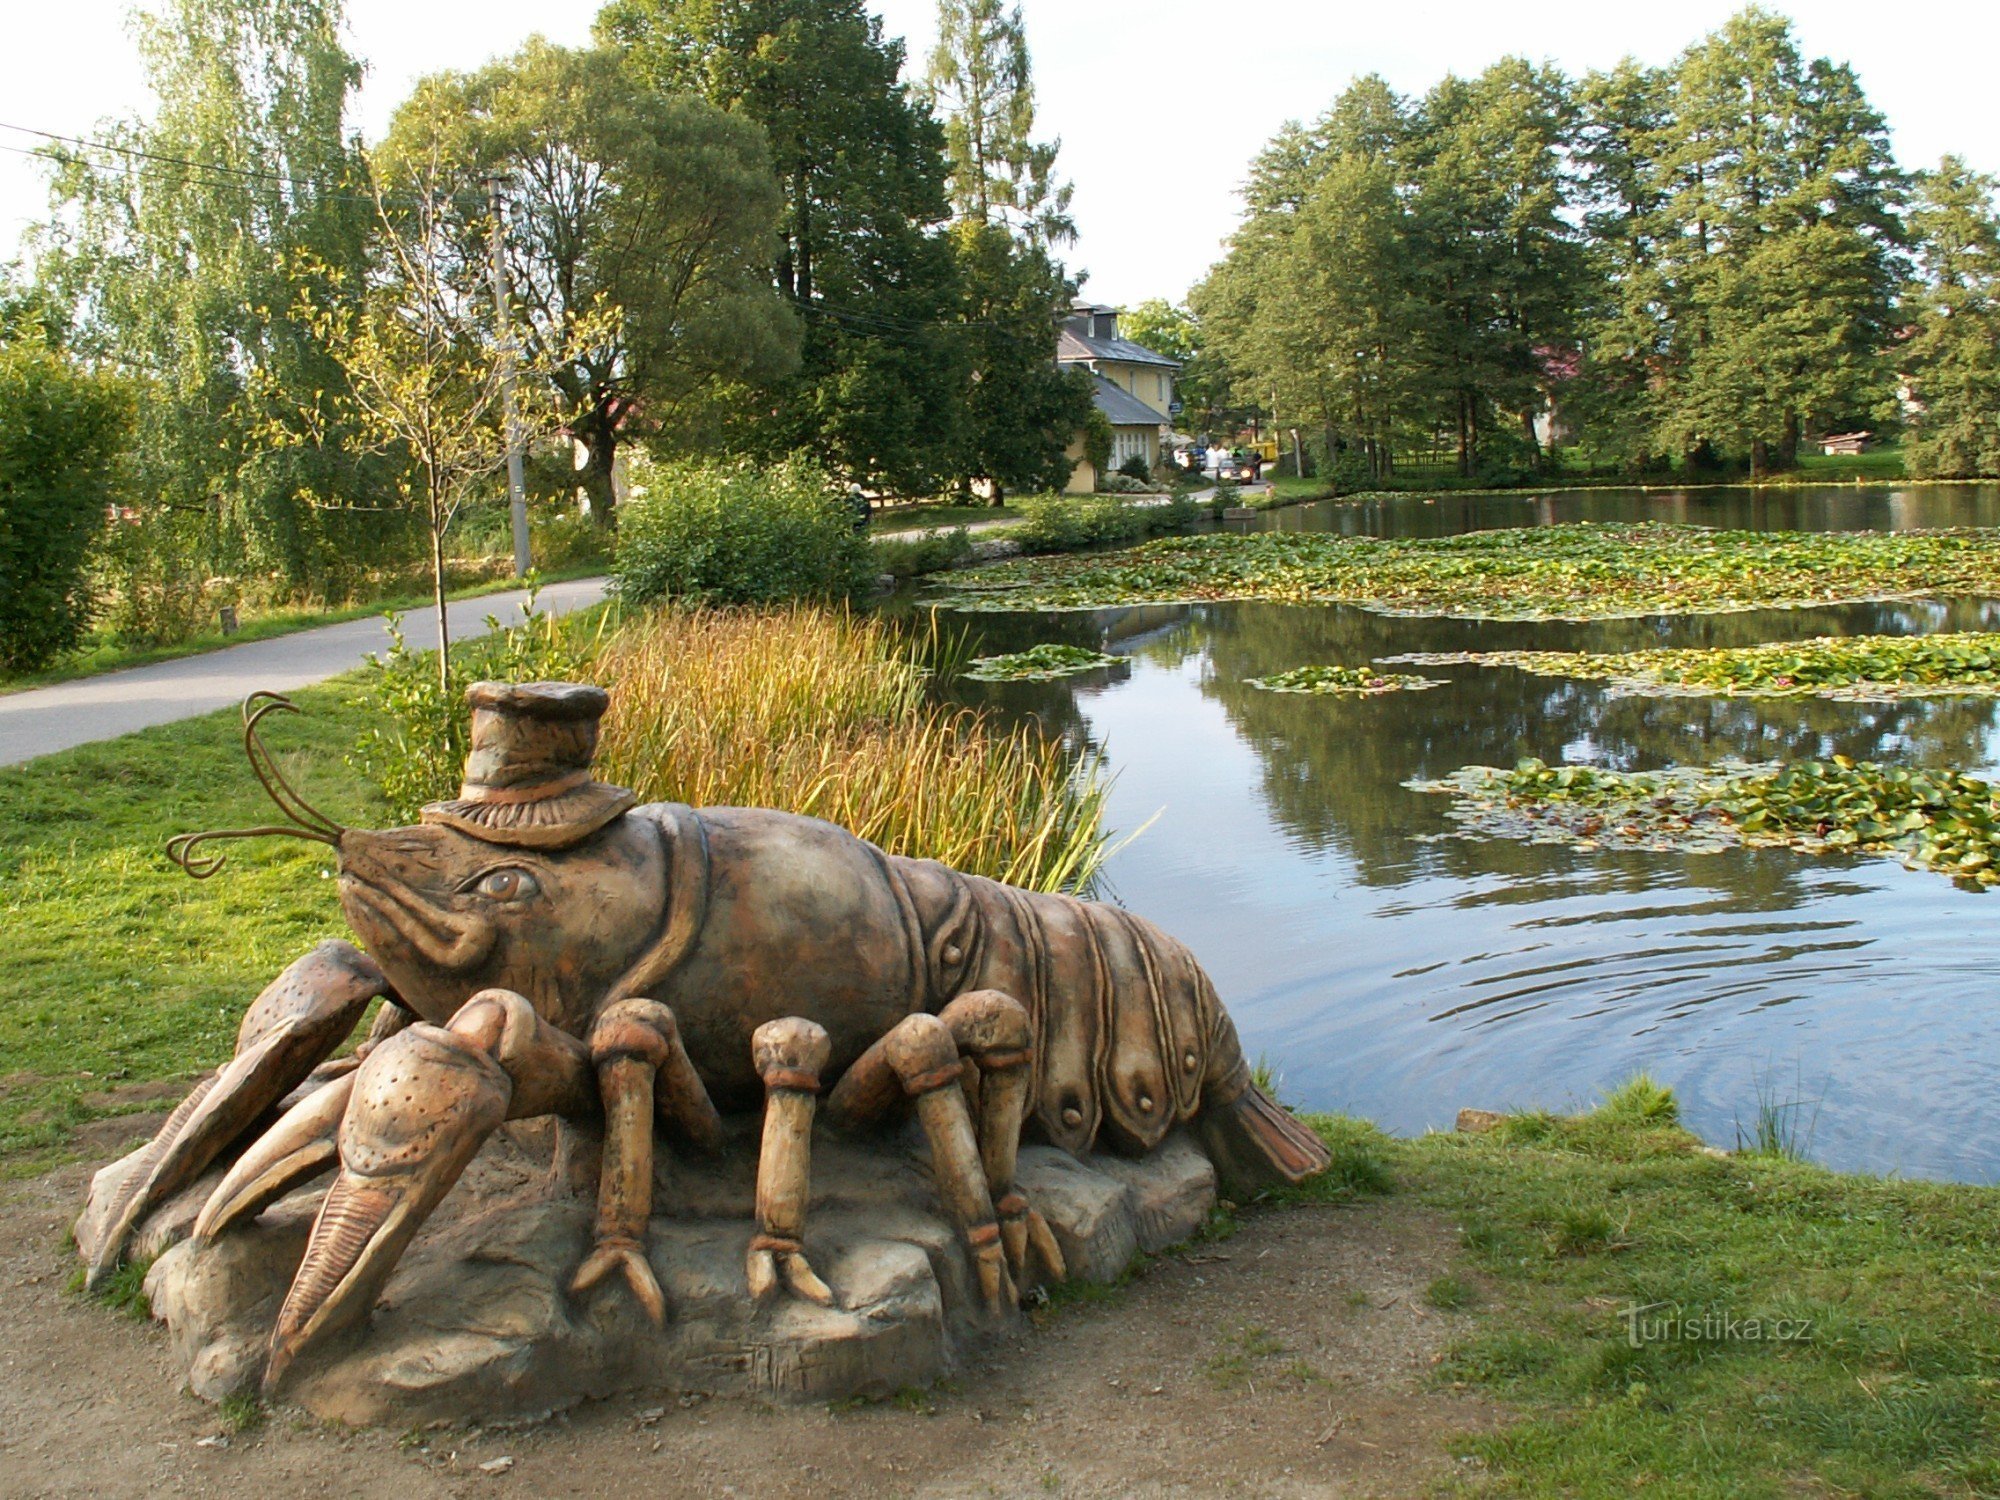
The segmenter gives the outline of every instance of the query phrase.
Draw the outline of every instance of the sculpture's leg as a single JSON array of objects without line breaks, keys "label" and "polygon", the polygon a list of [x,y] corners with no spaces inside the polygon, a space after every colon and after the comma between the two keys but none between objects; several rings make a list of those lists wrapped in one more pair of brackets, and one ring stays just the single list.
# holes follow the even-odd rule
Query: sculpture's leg
[{"label": "sculpture's leg", "polygon": [[746,1276],[753,1298],[764,1300],[780,1285],[821,1306],[833,1305],[834,1295],[812,1268],[802,1246],[810,1188],[810,1140],[821,1075],[830,1057],[831,1043],[824,1029],[807,1019],[785,1018],[760,1025],[753,1037],[753,1060],[767,1093],[756,1193],[757,1229],[747,1255]]},{"label": "sculpture's leg", "polygon": [[828,1101],[829,1121],[848,1129],[883,1117],[903,1096],[912,1099],[931,1149],[934,1178],[943,1199],[969,1245],[985,1302],[996,1315],[1015,1304],[1016,1298],[979,1149],[960,1082],[961,1061],[951,1030],[940,1017],[922,1013],[906,1017],[862,1055],[836,1085]]},{"label": "sculpture's leg", "polygon": [[614,1003],[601,1014],[592,1029],[590,1048],[604,1110],[605,1138],[594,1246],[571,1283],[572,1292],[580,1295],[615,1271],[622,1275],[656,1327],[664,1323],[665,1301],[646,1256],[645,1238],[652,1207],[656,1095],[658,1114],[704,1149],[713,1150],[721,1141],[721,1121],[682,1044],[672,1012],[655,1001],[634,997]]},{"label": "sculpture's leg", "polygon": [[1031,1080],[1033,1024],[1025,1005],[1000,991],[988,990],[963,994],[945,1007],[938,1016],[951,1033],[961,1057],[977,1064],[979,1103],[974,1122],[981,1163],[997,1217],[1008,1263],[1019,1286],[1036,1279],[1031,1255],[1048,1279],[1061,1280],[1067,1272],[1059,1247],[1043,1216],[1030,1205],[1015,1183],[1017,1155]]},{"label": "sculpture's leg", "polygon": [[276,1321],[264,1383],[274,1389],[301,1349],[366,1315],[408,1243],[487,1137],[503,1120],[555,1113],[585,1114],[596,1106],[595,1078],[585,1044],[545,1023],[521,995],[491,989],[473,997],[444,1028],[419,1023],[383,1042],[356,1071],[338,1140],[341,1167],[315,1222],[302,1262]]},{"label": "sculpture's leg", "polygon": [[95,1288],[119,1264],[131,1234],[146,1215],[201,1174],[260,1115],[305,1079],[352,1031],[372,999],[389,993],[389,984],[374,962],[349,943],[329,940],[294,962],[265,988],[244,1015],[233,1060],[195,1087],[133,1161],[102,1237],[96,1244],[86,1275],[86,1285]]}]

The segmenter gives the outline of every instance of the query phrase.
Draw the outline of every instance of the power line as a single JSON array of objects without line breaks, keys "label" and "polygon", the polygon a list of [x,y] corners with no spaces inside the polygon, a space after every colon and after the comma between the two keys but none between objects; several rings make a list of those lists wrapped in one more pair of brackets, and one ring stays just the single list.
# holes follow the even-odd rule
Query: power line
[{"label": "power line", "polygon": [[[326,183],[280,173],[161,153],[134,146],[68,135],[0,121],[0,128],[72,147],[112,153],[132,159],[247,180],[272,182],[319,191],[326,190]],[[372,195],[357,195],[350,196],[372,202]],[[38,150],[20,153],[39,156],[44,153]]]}]

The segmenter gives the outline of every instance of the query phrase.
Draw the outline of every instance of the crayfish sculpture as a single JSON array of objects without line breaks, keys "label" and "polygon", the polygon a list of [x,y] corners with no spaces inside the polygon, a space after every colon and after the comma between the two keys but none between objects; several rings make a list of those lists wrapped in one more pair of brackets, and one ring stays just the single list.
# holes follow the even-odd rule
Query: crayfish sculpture
[{"label": "crayfish sculpture", "polygon": [[[320,1172],[335,1171],[271,1337],[263,1384],[270,1390],[302,1351],[366,1317],[409,1242],[497,1126],[536,1115],[602,1122],[604,1144],[593,1245],[570,1281],[573,1296],[619,1280],[656,1324],[668,1313],[647,1253],[655,1149],[712,1149],[727,1111],[765,1108],[746,1292],[834,1301],[808,1259],[809,1147],[820,1090],[832,1083],[820,1117],[842,1131],[867,1131],[913,1106],[927,1141],[936,1189],[966,1243],[986,1305],[1004,1311],[1031,1278],[1063,1276],[1057,1241],[1013,1180],[1024,1129],[1079,1155],[1097,1143],[1140,1154],[1191,1122],[1226,1186],[1299,1182],[1329,1161],[1320,1140],[1253,1086],[1233,1025],[1186,947],[1117,907],[1020,890],[928,861],[894,857],[826,822],[769,810],[648,805],[590,775],[606,692],[588,685],[478,683],[470,689],[472,746],[460,797],[425,807],[420,825],[372,832],[339,827],[288,786],[257,737],[258,722],[287,701],[260,694],[245,705],[245,751],[288,825],[182,836],[169,851],[193,875],[213,874],[221,859],[195,853],[207,840],[287,833],[334,847],[342,912],[363,946],[328,940],[292,964],[248,1008],[233,1060],[196,1086],[149,1143],[116,1167],[103,1232],[84,1246],[93,1282],[115,1269],[137,1225],[230,1149],[243,1148],[193,1223],[197,1242],[223,1235]],[[354,1059],[328,1060],[378,997],[385,1003]],[[272,1109],[304,1084],[295,1103],[246,1144]]]}]

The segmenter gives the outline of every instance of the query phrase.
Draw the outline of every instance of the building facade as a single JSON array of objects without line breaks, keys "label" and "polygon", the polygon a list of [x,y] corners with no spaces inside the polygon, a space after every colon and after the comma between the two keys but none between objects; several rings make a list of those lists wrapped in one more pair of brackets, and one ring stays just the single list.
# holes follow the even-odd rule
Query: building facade
[{"label": "building facade", "polygon": [[[1160,464],[1163,438],[1171,429],[1179,362],[1119,336],[1117,309],[1078,300],[1059,332],[1057,361],[1061,366],[1087,368],[1094,376],[1094,400],[1112,428],[1110,467],[1114,471],[1135,456],[1143,459],[1150,469]],[[1067,489],[1074,494],[1095,490],[1100,477],[1084,456],[1081,435],[1070,449],[1075,466]]]}]

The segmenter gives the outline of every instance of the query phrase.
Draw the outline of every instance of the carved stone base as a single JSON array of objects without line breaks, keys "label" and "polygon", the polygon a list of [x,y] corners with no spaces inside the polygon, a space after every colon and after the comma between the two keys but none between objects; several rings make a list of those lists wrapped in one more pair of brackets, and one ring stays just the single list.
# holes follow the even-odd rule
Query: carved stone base
[{"label": "carved stone base", "polygon": [[[783,1296],[760,1308],[745,1291],[744,1259],[752,1232],[755,1126],[739,1127],[720,1161],[691,1162],[662,1147],[649,1254],[670,1309],[665,1329],[654,1329],[621,1284],[572,1300],[565,1287],[587,1248],[594,1202],[595,1140],[539,1121],[503,1131],[490,1142],[403,1259],[370,1323],[297,1364],[283,1394],[321,1417],[351,1423],[407,1426],[441,1418],[494,1420],[542,1414],[633,1389],[736,1394],[789,1403],[885,1393],[945,1376],[994,1327],[982,1314],[967,1256],[932,1193],[920,1137],[858,1143],[816,1137],[807,1252],[839,1301],[828,1310]],[[141,1244],[167,1245],[145,1282],[156,1316],[168,1324],[191,1389],[212,1401],[254,1386],[277,1309],[301,1254],[323,1188],[299,1192],[198,1253],[183,1237],[213,1177],[161,1210],[142,1231]],[[1141,1161],[1098,1156],[1083,1163],[1047,1146],[1022,1149],[1018,1180],[1053,1228],[1074,1278],[1110,1280],[1141,1250],[1156,1250],[1194,1233],[1215,1203],[1215,1173],[1195,1146],[1178,1134]],[[92,1186],[95,1198],[117,1174],[112,1167]]]}]

